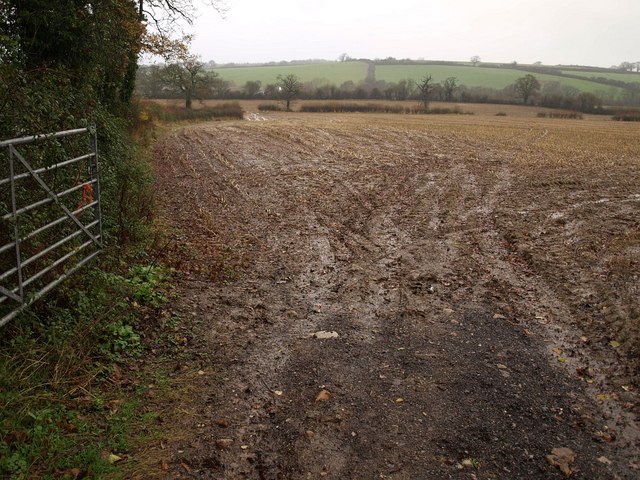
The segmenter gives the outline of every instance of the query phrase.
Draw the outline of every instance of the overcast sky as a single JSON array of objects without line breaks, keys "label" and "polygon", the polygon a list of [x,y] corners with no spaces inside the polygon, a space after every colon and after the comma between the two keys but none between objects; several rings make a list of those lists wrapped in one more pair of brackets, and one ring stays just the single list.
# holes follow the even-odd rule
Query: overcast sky
[{"label": "overcast sky", "polygon": [[608,67],[626,61],[640,61],[640,0],[303,0],[227,0],[228,10],[224,19],[211,9],[199,8],[199,16],[190,31],[196,35],[192,49],[206,61],[213,60],[219,63],[236,62],[260,62],[314,58],[335,59],[343,52],[355,58],[402,58],[467,61],[472,55],[479,55],[483,61],[530,63],[541,61],[545,64],[576,64]]}]

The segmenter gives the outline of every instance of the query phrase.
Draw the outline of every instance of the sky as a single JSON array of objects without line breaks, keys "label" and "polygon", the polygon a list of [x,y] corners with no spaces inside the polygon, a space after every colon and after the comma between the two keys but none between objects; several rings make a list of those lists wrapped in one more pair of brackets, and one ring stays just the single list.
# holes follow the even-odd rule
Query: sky
[{"label": "sky", "polygon": [[195,23],[186,30],[195,35],[191,49],[205,61],[221,63],[263,62],[312,58],[334,60],[343,52],[354,58],[383,58],[390,57],[435,60],[467,61],[477,54],[482,61],[532,63],[539,61],[546,65],[571,64],[607,67],[626,61],[640,62],[640,0],[301,0],[226,0],[228,9],[223,18],[211,8],[201,5]]}]

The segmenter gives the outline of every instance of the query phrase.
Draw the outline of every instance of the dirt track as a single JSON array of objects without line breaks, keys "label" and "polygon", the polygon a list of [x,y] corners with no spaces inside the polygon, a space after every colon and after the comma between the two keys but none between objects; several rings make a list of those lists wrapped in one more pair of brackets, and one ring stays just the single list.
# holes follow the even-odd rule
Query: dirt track
[{"label": "dirt track", "polygon": [[[580,252],[561,238],[581,218],[580,201],[593,210],[605,196],[609,204],[589,221],[589,209],[583,231],[606,223],[608,236],[619,237],[618,227],[637,233],[637,163],[612,162],[608,175],[588,181],[557,174],[566,167],[540,168],[535,183],[519,169],[530,155],[545,157],[543,144],[556,134],[553,123],[495,123],[483,134],[480,120],[453,119],[440,124],[384,117],[268,115],[267,121],[219,123],[185,129],[168,136],[158,147],[157,165],[161,203],[179,238],[170,254],[182,277],[176,311],[199,318],[203,333],[187,349],[202,360],[191,362],[182,375],[192,383],[173,415],[167,450],[170,478],[294,479],[326,477],[338,479],[565,478],[545,457],[555,448],[566,447],[576,452],[571,478],[634,478],[638,452],[633,362],[617,357],[600,314],[580,311],[585,294],[595,306],[602,289]],[[607,298],[617,312],[633,307],[625,295],[637,288],[637,276],[620,280],[619,299]],[[336,332],[338,338],[318,339],[312,334],[319,331]],[[565,216],[572,212],[568,224],[551,220]]]}]

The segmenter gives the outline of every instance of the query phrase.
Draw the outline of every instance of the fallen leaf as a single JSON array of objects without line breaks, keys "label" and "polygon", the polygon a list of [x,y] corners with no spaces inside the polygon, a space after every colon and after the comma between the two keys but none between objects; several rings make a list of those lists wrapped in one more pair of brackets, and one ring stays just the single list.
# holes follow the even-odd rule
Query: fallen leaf
[{"label": "fallen leaf", "polygon": [[108,463],[113,464],[114,464],[122,460],[122,458],[117,455],[113,454],[110,454],[107,459]]},{"label": "fallen leaf", "polygon": [[198,375],[203,375],[206,373],[202,370],[200,370],[196,373],[198,373]]},{"label": "fallen leaf", "polygon": [[566,363],[567,359],[564,357],[558,357],[558,362],[562,363]]},{"label": "fallen leaf", "polygon": [[283,391],[277,390],[275,390],[274,393],[276,396],[281,396],[283,395]]},{"label": "fallen leaf", "polygon": [[242,445],[240,448],[244,450],[248,449],[250,447],[247,445]]},{"label": "fallen leaf", "polygon": [[553,349],[552,347],[552,352],[557,355],[561,355],[562,352],[560,348],[556,347],[554,347]]},{"label": "fallen leaf", "polygon": [[571,465],[575,462],[576,458],[576,454],[572,450],[568,448],[563,447],[561,448],[554,448],[551,453],[552,454],[546,456],[547,461],[553,466],[555,466],[560,469],[563,474],[567,477],[570,477],[572,474]]},{"label": "fallen leaf", "polygon": [[315,400],[316,401],[325,402],[329,400],[330,400],[331,396],[330,392],[328,390],[324,389],[323,389],[316,395]]},{"label": "fallen leaf", "polygon": [[509,368],[506,365],[502,364],[496,364],[497,368],[502,370],[506,370]]},{"label": "fallen leaf", "polygon": [[191,468],[188,464],[181,460],[180,459],[180,464],[184,469],[187,473],[189,473],[191,472]]},{"label": "fallen leaf", "polygon": [[161,470],[166,471],[168,471],[169,467],[168,463],[164,460],[162,460],[160,466]]},{"label": "fallen leaf", "polygon": [[608,465],[611,465],[613,462],[606,457],[604,456],[602,456],[597,459],[598,462]]},{"label": "fallen leaf", "polygon": [[619,342],[615,341],[611,341],[609,344],[611,347],[616,348],[620,347],[622,345]]},{"label": "fallen leaf", "polygon": [[621,387],[624,391],[628,391],[627,392],[631,390],[631,387],[627,385],[622,385]]},{"label": "fallen leaf", "polygon": [[395,403],[403,403],[404,401],[404,399],[402,398],[397,398],[395,401]]},{"label": "fallen leaf", "polygon": [[493,319],[498,319],[505,320],[506,318],[507,317],[501,314],[496,313],[496,314],[493,315]]}]

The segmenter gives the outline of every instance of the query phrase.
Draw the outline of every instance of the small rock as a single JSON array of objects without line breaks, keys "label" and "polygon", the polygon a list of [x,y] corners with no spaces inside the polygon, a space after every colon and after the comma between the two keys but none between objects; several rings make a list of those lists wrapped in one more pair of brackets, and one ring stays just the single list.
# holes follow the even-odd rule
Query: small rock
[{"label": "small rock", "polygon": [[506,370],[509,368],[506,365],[502,364],[496,364],[497,368],[502,370]]},{"label": "small rock", "polygon": [[217,419],[213,422],[218,426],[224,428],[228,428],[231,424],[230,420],[229,420],[225,418],[219,418],[221,419]]},{"label": "small rock", "polygon": [[598,458],[597,461],[606,465],[611,465],[613,462],[606,457],[604,456],[602,456]]},{"label": "small rock", "polygon": [[473,461],[470,459],[464,459],[462,462],[462,466],[466,468],[473,468],[474,466]]},{"label": "small rock", "polygon": [[338,338],[339,336],[338,332],[332,331],[331,332],[325,331],[319,331],[314,333],[313,332],[312,336],[318,339],[325,339]]},{"label": "small rock", "polygon": [[233,443],[233,439],[226,438],[222,438],[215,441],[215,444],[217,448],[222,449],[226,449],[230,447]]},{"label": "small rock", "polygon": [[493,319],[497,319],[506,320],[506,316],[497,313],[493,315]]},{"label": "small rock", "polygon": [[567,477],[572,475],[571,465],[575,462],[576,458],[576,454],[571,449],[564,447],[560,448],[553,448],[551,454],[546,456],[547,461],[553,466],[555,466],[560,469],[563,474]]},{"label": "small rock", "polygon": [[326,389],[322,389],[315,397],[315,401],[324,402],[328,401],[331,397],[331,393],[327,390]]},{"label": "small rock", "polygon": [[315,432],[311,431],[312,430],[308,430],[305,432],[305,436],[308,438],[313,438],[315,436]]},{"label": "small rock", "polygon": [[450,308],[447,308],[443,309],[443,311],[445,314],[450,315],[454,313],[454,310]]}]

